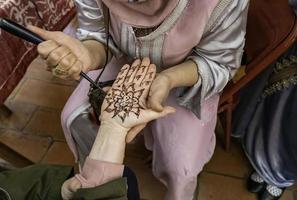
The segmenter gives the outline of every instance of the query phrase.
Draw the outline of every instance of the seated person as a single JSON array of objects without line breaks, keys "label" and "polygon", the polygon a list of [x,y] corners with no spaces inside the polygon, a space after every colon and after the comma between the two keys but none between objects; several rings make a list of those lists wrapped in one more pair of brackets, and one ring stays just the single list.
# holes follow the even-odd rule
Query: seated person
[{"label": "seated person", "polygon": [[[107,62],[106,69],[99,81],[113,80],[119,71],[119,67],[126,63],[131,63],[136,59],[147,57],[156,65],[159,73],[154,80],[149,90],[148,107],[159,112],[164,110],[164,105],[169,105],[175,108],[176,112],[169,116],[153,121],[146,126],[144,135],[146,148],[154,153],[152,170],[155,177],[165,185],[167,189],[164,200],[193,200],[197,183],[197,176],[213,155],[216,140],[214,132],[220,93],[239,67],[243,51],[249,0],[80,0],[75,0],[78,13],[78,20],[77,39],[68,36],[60,32],[45,32],[31,27],[31,30],[40,35],[47,40],[38,46],[38,52],[46,61],[48,66],[56,77],[72,77],[78,80],[81,70],[94,79],[101,73],[101,69]],[[88,92],[91,85],[83,79],[68,100],[62,112],[61,119],[62,125],[66,139],[76,159],[82,166],[89,154],[98,131],[98,126],[87,118],[82,112],[88,113]],[[109,49],[114,56],[106,59]]]},{"label": "seated person", "polygon": [[[296,150],[297,141],[296,130],[297,126],[296,122],[297,110],[297,84],[296,80],[297,70],[297,45],[295,43],[274,63],[256,79],[251,82],[241,93],[241,100],[234,113],[233,133],[235,137],[240,137],[242,142],[243,148],[254,170],[254,172],[249,176],[247,188],[250,192],[255,193],[259,196],[259,200],[279,200],[283,194],[285,189],[294,185],[297,180],[297,148]],[[297,0],[289,0],[294,10],[297,14]]]}]

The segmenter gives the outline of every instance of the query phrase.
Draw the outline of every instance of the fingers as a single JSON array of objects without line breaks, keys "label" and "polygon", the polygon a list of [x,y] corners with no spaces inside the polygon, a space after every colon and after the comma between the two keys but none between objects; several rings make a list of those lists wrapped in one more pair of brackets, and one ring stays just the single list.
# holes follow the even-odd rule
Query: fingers
[{"label": "fingers", "polygon": [[169,78],[168,77],[161,74],[158,74],[156,78],[154,78],[152,85],[151,85],[148,97],[148,107],[158,112],[160,112],[163,110],[163,106],[162,105],[164,101],[168,96],[172,87],[171,88],[171,83]]},{"label": "fingers", "polygon": [[146,127],[146,122],[145,124],[141,124],[134,127],[130,129],[126,137],[126,143],[130,143],[137,135],[138,133]]},{"label": "fingers", "polygon": [[157,112],[153,110],[146,110],[145,113],[146,111],[145,116],[146,114],[145,118],[147,119],[147,122],[163,117],[169,114],[171,114],[175,112],[176,111],[175,108],[168,106],[164,107],[164,108],[162,112]]},{"label": "fingers", "polygon": [[38,51],[41,56],[45,59],[48,67],[48,69],[52,69],[53,75],[63,79],[70,77],[74,78],[74,79],[78,80],[80,79],[80,75],[79,75],[82,70],[83,65],[81,61],[78,61],[77,57],[73,54],[69,48],[63,45],[59,45],[56,41],[50,40],[48,40],[38,45]]},{"label": "fingers", "polygon": [[[154,64],[150,64],[147,68],[146,66],[146,73],[142,78],[141,82],[138,84],[136,85],[140,85],[140,88],[144,88],[142,95],[140,99],[140,104],[143,108],[147,108],[147,99],[149,91],[156,74],[156,66]],[[157,111],[162,111],[162,109],[161,109]]]},{"label": "fingers", "polygon": [[151,64],[149,67],[147,72],[142,82],[142,84],[147,84],[145,85],[151,84],[154,79],[155,79],[156,73],[156,66],[155,64]]},{"label": "fingers", "polygon": [[83,65],[81,61],[77,60],[76,61],[69,70],[68,75],[69,73],[69,77],[70,76],[76,80],[79,80],[80,78],[80,72],[82,71]]},{"label": "fingers", "polygon": [[126,64],[121,68],[121,69],[117,76],[117,77],[112,87],[114,88],[115,87],[121,87],[121,86],[124,82],[125,81],[125,77],[126,77],[129,71],[130,67],[130,65]]},{"label": "fingers", "polygon": [[134,77],[133,82],[139,85],[140,85],[146,75],[146,74],[149,69],[150,63],[150,59],[146,57],[146,58],[143,59],[137,71],[137,72]]},{"label": "fingers", "polygon": [[162,103],[164,98],[163,97],[161,94],[155,94],[157,95],[149,96],[147,104],[149,108],[150,108],[158,112],[162,112],[164,108],[163,109]]},{"label": "fingers", "polygon": [[[48,67],[49,70],[52,70],[54,76],[64,79],[70,76],[75,77],[78,81],[79,77],[79,76],[76,75],[81,71],[81,67],[78,68],[78,64],[74,65],[77,59],[76,56],[71,53],[70,49],[69,49],[65,46],[61,46],[56,42],[52,40],[48,40],[38,45],[38,52],[41,56],[42,58],[46,59],[46,63]],[[73,65],[74,69],[70,71],[68,71],[72,66]],[[76,71],[79,70],[79,72]]]},{"label": "fingers", "polygon": [[119,73],[113,86],[115,86],[119,87],[124,84],[138,83],[140,85],[141,82],[145,77],[147,73],[147,71],[149,71],[150,60],[149,58],[145,58],[141,61],[140,59],[135,60],[131,66],[130,66],[127,64],[123,66]]},{"label": "fingers", "polygon": [[52,70],[54,75],[61,78],[66,78],[71,77],[77,80],[80,78],[80,73],[82,69],[82,63],[78,60],[77,60],[76,56],[70,53],[71,54],[69,54],[61,59],[57,66]]},{"label": "fingers", "polygon": [[27,28],[41,37],[45,40],[55,40],[55,34],[54,36],[53,32],[45,30],[35,26],[29,25],[28,24]]},{"label": "fingers", "polygon": [[27,28],[42,37],[45,41],[38,45],[38,52],[42,58],[46,59],[47,65],[48,65],[48,69],[52,69],[54,75],[64,79],[67,75],[79,80],[80,76],[79,75],[82,70],[85,72],[89,70],[92,65],[94,64],[92,58],[91,54],[88,49],[84,46],[82,42],[62,32],[56,31],[49,31],[33,26],[29,25]]},{"label": "fingers", "polygon": [[71,46],[72,44],[77,42],[77,40],[72,40],[70,36],[60,31],[48,31],[35,26],[29,25],[28,24],[27,28],[41,37],[46,41],[47,40],[52,40],[57,42],[57,43]]},{"label": "fingers", "polygon": [[60,46],[57,42],[52,40],[49,40],[41,43],[37,46],[37,50],[40,55],[43,59],[47,59],[50,53],[56,49]]},{"label": "fingers", "polygon": [[141,63],[141,61],[142,60],[138,59],[134,61],[131,66],[127,75],[125,79],[125,84],[132,83],[136,74]]},{"label": "fingers", "polygon": [[64,182],[61,188],[61,194],[63,199],[66,200],[71,199],[73,198],[73,194],[79,189],[82,187],[80,182],[77,178],[73,177],[69,179]]},{"label": "fingers", "polygon": [[57,66],[61,60],[69,54],[72,52],[66,47],[64,46],[60,46],[58,47],[49,53],[49,54],[46,59],[46,64],[51,68]]}]

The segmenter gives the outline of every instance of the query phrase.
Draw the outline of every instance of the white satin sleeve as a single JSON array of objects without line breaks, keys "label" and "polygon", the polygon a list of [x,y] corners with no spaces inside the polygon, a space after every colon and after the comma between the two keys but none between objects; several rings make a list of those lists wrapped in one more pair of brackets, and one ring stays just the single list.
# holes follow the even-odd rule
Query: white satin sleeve
[{"label": "white satin sleeve", "polygon": [[199,44],[194,48],[192,54],[187,58],[192,60],[196,63],[199,75],[199,80],[194,86],[187,88],[180,89],[178,100],[179,104],[186,107],[191,110],[200,118],[201,103],[212,96],[221,92],[228,82],[234,75],[240,66],[243,53],[243,49],[245,44],[246,26],[248,7],[248,0],[235,0],[233,4],[229,7],[229,11],[225,15],[209,32],[205,34]]},{"label": "white satin sleeve", "polygon": [[[76,37],[80,40],[96,40],[106,45],[106,35],[105,30],[104,19],[101,7],[102,6],[98,4],[96,0],[75,0],[75,3],[77,8],[78,24],[78,28],[76,32]],[[121,55],[120,51],[115,44],[113,40],[110,35],[109,47],[113,54],[117,57]]]}]

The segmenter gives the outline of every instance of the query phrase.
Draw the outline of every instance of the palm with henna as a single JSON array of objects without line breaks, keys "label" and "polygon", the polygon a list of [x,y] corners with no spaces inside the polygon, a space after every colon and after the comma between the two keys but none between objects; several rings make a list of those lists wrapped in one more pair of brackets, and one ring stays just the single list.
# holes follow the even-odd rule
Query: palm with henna
[{"label": "palm with henna", "polygon": [[124,128],[129,129],[126,140],[129,143],[143,127],[144,128],[145,124],[153,120],[164,116],[175,111],[173,107],[167,107],[161,112],[157,112],[147,108],[147,99],[151,84],[155,78],[156,72],[156,67],[154,64],[150,64],[149,58],[144,58],[142,61],[138,59],[131,66],[127,64],[123,66],[116,79],[113,85],[108,92],[102,105],[102,112],[100,118],[101,122],[108,121],[113,121],[113,123],[116,123]]}]

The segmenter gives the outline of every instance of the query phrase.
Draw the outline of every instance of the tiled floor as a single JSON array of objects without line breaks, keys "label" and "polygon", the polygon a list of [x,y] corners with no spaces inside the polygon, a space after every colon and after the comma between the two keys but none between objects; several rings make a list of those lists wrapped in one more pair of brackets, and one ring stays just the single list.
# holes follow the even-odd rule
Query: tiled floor
[{"label": "tiled floor", "polygon": [[[50,73],[45,70],[45,65],[41,59],[37,58],[31,65],[27,73],[24,78],[6,102],[6,105],[13,111],[13,115],[7,119],[0,119],[0,140],[32,162],[58,164],[74,165],[73,157],[65,141],[60,124],[59,116],[64,104],[76,85],[74,81],[62,81],[52,77]],[[250,171],[249,165],[243,154],[239,144],[235,141],[232,145],[230,151],[223,150],[219,139],[213,158],[205,167],[199,178],[199,200],[256,200],[255,196],[247,192],[245,188],[245,179]],[[165,191],[165,187],[154,178],[151,172],[150,166],[145,161],[149,153],[144,148],[140,140],[136,143],[128,146],[127,151],[126,161],[135,171],[139,179],[141,194],[143,198],[150,200],[159,200],[163,199]],[[296,197],[296,187],[287,191],[282,200],[294,200],[294,194]]]}]

